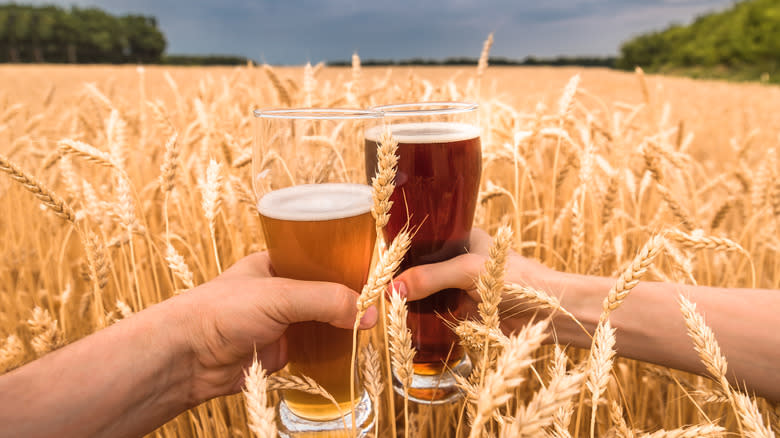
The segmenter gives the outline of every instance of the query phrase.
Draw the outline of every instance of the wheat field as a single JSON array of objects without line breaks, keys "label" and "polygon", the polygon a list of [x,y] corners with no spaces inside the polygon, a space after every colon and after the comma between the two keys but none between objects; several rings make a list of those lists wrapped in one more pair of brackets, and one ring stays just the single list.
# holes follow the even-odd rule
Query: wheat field
[{"label": "wheat field", "polygon": [[[7,174],[0,177],[0,258],[0,374],[216,276],[223,267],[264,246],[249,175],[253,128],[252,108],[280,106],[364,107],[385,103],[428,100],[474,100],[479,102],[483,150],[483,175],[475,225],[496,236],[498,250],[484,278],[500,279],[501,253],[509,248],[563,271],[704,285],[779,288],[780,186],[776,147],[780,146],[779,87],[654,76],[601,69],[501,67],[361,68],[357,57],[352,68],[255,66],[199,68],[112,66],[2,66],[0,70],[0,167]],[[780,431],[780,408],[721,383],[717,376],[699,376],[613,356],[614,335],[607,322],[598,326],[593,352],[542,344],[544,321],[512,337],[492,333],[479,323],[463,326],[466,346],[497,340],[484,382],[467,382],[467,401],[444,407],[410,406],[408,412],[386,383],[380,395],[379,436],[614,436],[618,437],[773,436]],[[176,418],[152,434],[157,437],[252,437],[245,396],[239,395],[212,400]],[[286,380],[272,378],[248,389],[253,392],[269,391],[271,405]],[[311,173],[337,179],[335,160]],[[684,306],[678,317],[700,323],[694,308]],[[210,212],[203,209],[204,191],[217,191]],[[557,306],[542,296],[529,299],[529,307]],[[374,333],[382,370],[386,366],[381,334]],[[392,303],[391,311],[402,312],[403,303]]]}]

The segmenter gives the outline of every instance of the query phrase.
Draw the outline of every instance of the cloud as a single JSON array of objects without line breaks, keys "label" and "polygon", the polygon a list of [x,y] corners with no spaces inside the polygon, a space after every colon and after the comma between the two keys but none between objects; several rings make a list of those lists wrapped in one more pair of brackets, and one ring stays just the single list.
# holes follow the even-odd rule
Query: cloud
[{"label": "cloud", "polygon": [[[525,0],[397,0],[390,2],[371,2],[363,0],[189,0],[184,7],[180,2],[161,0],[54,0],[60,4],[94,5],[115,13],[141,13],[155,16],[168,39],[170,53],[226,53],[243,55],[273,63],[301,63],[309,61],[348,59],[353,51],[358,51],[363,58],[404,58],[417,57],[478,56],[484,39],[490,31],[495,31],[494,54],[518,58],[530,55],[545,56],[585,54],[600,55],[616,54],[621,42],[638,33],[662,28],[672,22],[688,22],[698,14],[728,5],[730,0],[548,0],[544,2]],[[51,0],[34,0],[35,3],[51,3]]]}]

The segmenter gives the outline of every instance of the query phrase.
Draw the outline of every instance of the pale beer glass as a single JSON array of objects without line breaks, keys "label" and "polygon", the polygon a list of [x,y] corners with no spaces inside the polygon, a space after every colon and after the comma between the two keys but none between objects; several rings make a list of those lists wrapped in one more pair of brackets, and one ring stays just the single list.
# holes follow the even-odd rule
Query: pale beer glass
[{"label": "pale beer glass", "polygon": [[[255,110],[255,144],[253,152],[252,178],[265,240],[275,275],[291,279],[340,283],[359,292],[368,278],[376,238],[375,223],[370,211],[372,204],[372,188],[363,183],[363,169],[346,169],[344,162],[360,162],[364,132],[382,124],[382,114],[373,110],[307,109]],[[353,436],[344,426],[352,428],[351,395],[356,399],[355,418],[359,437],[372,426],[375,417],[368,397],[362,389],[350,395],[352,331],[319,322],[304,322],[291,325],[286,332],[289,373],[311,377],[335,398],[338,407],[324,397],[295,390],[283,391],[277,421],[282,436]]]},{"label": "pale beer glass", "polygon": [[[384,113],[385,123],[398,143],[398,167],[390,219],[384,231],[386,241],[391,241],[407,224],[414,232],[410,247],[401,265],[401,271],[417,265],[441,262],[465,253],[469,250],[469,237],[475,212],[481,174],[481,146],[477,104],[464,102],[424,102],[380,106],[372,108]],[[414,375],[408,392],[410,399],[420,403],[443,404],[461,397],[454,374],[465,376],[471,372],[471,364],[451,327],[462,316],[465,292],[459,289],[445,289],[419,301],[409,302],[407,324],[411,331],[413,345],[417,352],[414,361]],[[382,127],[367,131],[365,142],[366,177],[369,181],[377,167],[377,148]],[[397,392],[403,392],[397,379],[394,383]]]}]

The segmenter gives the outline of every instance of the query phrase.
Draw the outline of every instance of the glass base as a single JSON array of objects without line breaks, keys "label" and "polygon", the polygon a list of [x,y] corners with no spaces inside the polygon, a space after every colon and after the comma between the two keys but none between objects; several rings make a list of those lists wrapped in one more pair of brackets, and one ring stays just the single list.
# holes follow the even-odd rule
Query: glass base
[{"label": "glass base", "polygon": [[[463,397],[463,392],[458,386],[454,375],[466,377],[471,373],[472,364],[467,354],[452,367],[446,369],[440,374],[429,375],[413,374],[411,386],[408,389],[408,397],[410,401],[420,404],[437,405],[445,404],[455,402]],[[403,387],[393,371],[393,387],[396,393],[404,397],[404,392]]]},{"label": "glass base", "polygon": [[[311,420],[300,417],[291,411],[283,399],[278,405],[276,420],[279,436],[283,438],[304,437],[330,438],[351,437],[365,437],[373,429],[376,419],[373,411],[373,407],[367,392],[363,391],[361,397],[357,399],[355,407],[357,434],[353,434],[351,430],[352,424],[352,414],[350,410],[345,411],[345,416],[331,420],[321,421]],[[347,429],[343,428],[346,422]]]}]

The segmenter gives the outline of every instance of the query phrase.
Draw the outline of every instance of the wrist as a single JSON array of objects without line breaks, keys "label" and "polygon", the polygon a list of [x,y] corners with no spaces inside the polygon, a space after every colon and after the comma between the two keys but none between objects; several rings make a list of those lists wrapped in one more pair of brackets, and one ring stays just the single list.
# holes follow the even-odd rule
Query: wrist
[{"label": "wrist", "polygon": [[[561,340],[581,348],[588,348],[591,344],[591,336],[595,330],[600,314],[602,302],[607,289],[601,290],[602,278],[562,272],[557,272],[556,281],[556,295],[560,302],[562,308],[569,312],[571,316],[564,314],[566,312],[558,312],[553,320]],[[572,315],[577,321],[572,320]]]},{"label": "wrist", "polygon": [[177,404],[186,409],[196,406],[205,400],[194,392],[192,383],[195,379],[196,357],[193,340],[197,337],[197,329],[195,322],[198,318],[193,316],[193,310],[197,308],[189,297],[182,295],[167,300],[149,309],[155,311],[157,320],[161,323],[156,327],[163,336],[166,355],[166,368],[163,372],[164,377],[161,381],[160,391],[166,394],[165,398],[171,403]]}]

